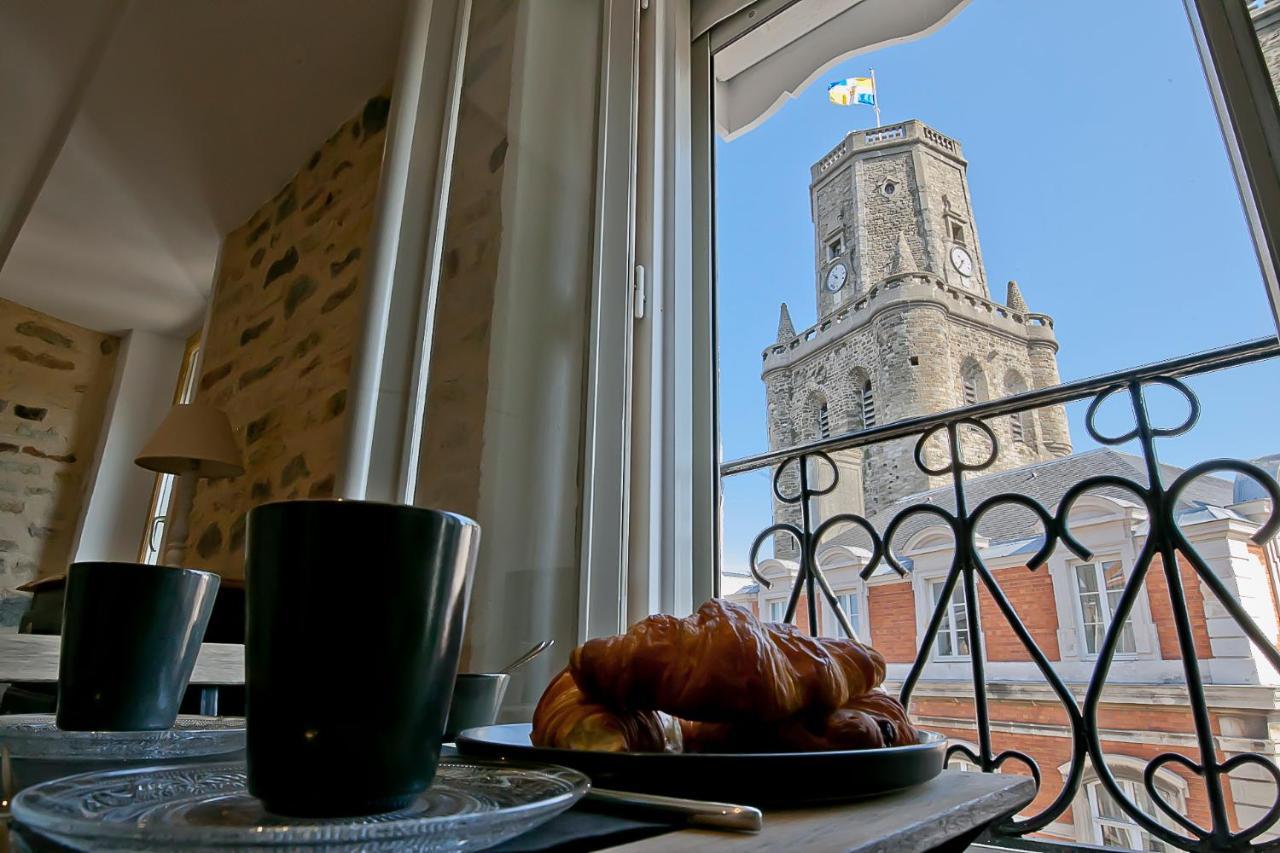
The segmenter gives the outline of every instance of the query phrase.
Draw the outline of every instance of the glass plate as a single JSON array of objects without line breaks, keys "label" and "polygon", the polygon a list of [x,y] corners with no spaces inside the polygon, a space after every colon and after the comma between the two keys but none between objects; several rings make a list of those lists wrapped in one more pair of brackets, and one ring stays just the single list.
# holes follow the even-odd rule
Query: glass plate
[{"label": "glass plate", "polygon": [[481,849],[522,833],[572,806],[590,788],[587,778],[579,772],[556,766],[518,765],[458,759],[441,761],[434,784],[405,809],[370,816],[321,819],[280,817],[266,813],[258,800],[247,793],[245,763],[230,762],[94,772],[52,781],[24,790],[13,799],[13,820],[41,834],[78,849],[110,850],[169,849],[229,849],[284,845],[384,851]]},{"label": "glass plate", "polygon": [[156,731],[65,731],[57,728],[54,715],[0,715],[0,744],[13,759],[70,760],[157,760],[225,755],[246,748],[245,719],[241,717],[180,716],[172,729]]}]

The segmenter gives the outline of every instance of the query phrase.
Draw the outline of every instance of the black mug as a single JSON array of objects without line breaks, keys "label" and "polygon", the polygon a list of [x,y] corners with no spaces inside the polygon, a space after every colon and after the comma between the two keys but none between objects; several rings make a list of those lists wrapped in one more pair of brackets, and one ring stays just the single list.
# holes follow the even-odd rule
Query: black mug
[{"label": "black mug", "polygon": [[433,781],[460,653],[468,579],[474,564],[480,531],[477,523],[456,514],[408,506],[344,500],[296,500],[263,504],[250,511],[247,524],[246,589],[247,593],[246,688],[248,787],[270,812],[290,816],[337,816],[371,814],[402,808]]},{"label": "black mug", "polygon": [[70,565],[66,583],[58,682],[57,727],[66,730],[142,731],[168,729],[174,724],[201,645],[219,585],[219,576],[208,571],[133,563],[83,562]]},{"label": "black mug", "polygon": [[444,741],[453,741],[457,734],[467,729],[492,725],[496,722],[501,705],[510,681],[510,675],[506,673],[459,673],[456,678],[449,712],[443,736]]}]

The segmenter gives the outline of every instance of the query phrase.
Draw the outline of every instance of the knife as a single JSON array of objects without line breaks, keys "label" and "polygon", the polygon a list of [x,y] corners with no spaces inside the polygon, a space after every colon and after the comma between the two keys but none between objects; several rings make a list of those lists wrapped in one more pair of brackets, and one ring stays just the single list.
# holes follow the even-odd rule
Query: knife
[{"label": "knife", "polygon": [[618,810],[647,812],[665,818],[678,817],[687,825],[720,830],[744,832],[760,832],[763,826],[763,815],[759,809],[748,806],[597,788],[593,786],[584,799],[595,805]]}]

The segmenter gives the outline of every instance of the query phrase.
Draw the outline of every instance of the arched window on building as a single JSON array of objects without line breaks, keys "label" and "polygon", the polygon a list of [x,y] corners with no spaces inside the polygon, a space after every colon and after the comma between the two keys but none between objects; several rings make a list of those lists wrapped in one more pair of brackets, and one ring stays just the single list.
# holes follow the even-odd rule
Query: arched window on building
[{"label": "arched window on building", "polygon": [[860,392],[860,404],[863,426],[865,429],[876,425],[876,406],[871,381],[867,377],[862,386]]},{"label": "arched window on building", "polygon": [[[1036,446],[1035,412],[1031,410],[1026,410],[1009,416],[1011,436],[1014,442],[1032,447]],[[1006,396],[1011,396],[1029,390],[1028,384],[1021,374],[1011,369],[1005,376],[1004,384]]]},{"label": "arched window on building", "polygon": [[962,405],[972,405],[989,399],[987,383],[981,368],[975,359],[969,358],[963,364],[961,370],[961,392]]},{"label": "arched window on building", "polygon": [[[1089,814],[1088,819],[1093,831],[1092,842],[1107,848],[1174,853],[1174,848],[1153,836],[1135,822],[1110,794],[1100,781],[1096,779],[1086,784],[1085,791]],[[1147,815],[1156,818],[1160,813],[1140,780],[1117,775],[1117,782],[1128,799],[1134,803]],[[1184,799],[1178,792],[1156,780],[1157,790],[1179,813],[1185,810]]]},{"label": "arched window on building", "polygon": [[[1073,819],[1075,840],[1080,843],[1098,845],[1107,848],[1174,853],[1173,847],[1154,837],[1126,812],[1099,779],[1095,770],[1089,765],[1085,771],[1083,783],[1073,802]],[[1124,796],[1147,816],[1176,834],[1184,834],[1158,809],[1142,781],[1147,765],[1147,760],[1126,755],[1113,753],[1105,756],[1106,763]],[[1155,772],[1152,781],[1159,796],[1178,813],[1186,814],[1189,787],[1184,778],[1163,766]],[[1057,768],[1065,779],[1071,767],[1068,761]]]},{"label": "arched window on building", "polygon": [[818,437],[824,439],[831,437],[830,424],[830,418],[828,406],[826,402],[822,402],[819,406],[817,415],[818,423]]}]

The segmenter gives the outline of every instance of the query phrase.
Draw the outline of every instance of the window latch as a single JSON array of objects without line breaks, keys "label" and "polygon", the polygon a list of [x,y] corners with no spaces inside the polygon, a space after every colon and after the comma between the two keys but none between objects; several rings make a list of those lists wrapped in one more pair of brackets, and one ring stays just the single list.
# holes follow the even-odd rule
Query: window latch
[{"label": "window latch", "polygon": [[646,294],[645,269],[643,265],[637,265],[635,269],[633,283],[633,315],[635,319],[639,320],[644,318],[646,309]]}]

